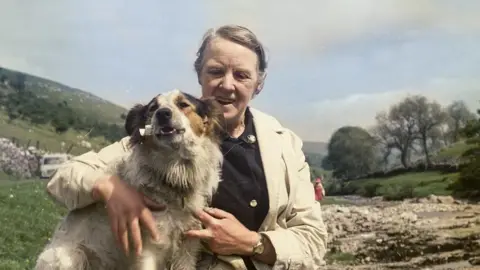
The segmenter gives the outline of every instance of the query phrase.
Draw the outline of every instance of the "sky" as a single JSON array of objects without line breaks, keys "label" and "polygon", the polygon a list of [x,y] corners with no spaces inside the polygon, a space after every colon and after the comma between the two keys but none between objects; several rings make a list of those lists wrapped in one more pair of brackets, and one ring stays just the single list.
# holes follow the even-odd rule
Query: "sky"
[{"label": "sky", "polygon": [[409,95],[421,94],[446,106],[454,100],[464,100],[473,111],[479,108],[480,104],[480,1],[472,0],[453,1],[439,0],[309,0],[295,1],[251,0],[233,1],[207,0],[163,1],[89,0],[75,1],[53,0],[32,1],[20,0],[3,0],[0,12],[0,66],[15,69],[51,79],[92,93],[127,108],[137,102],[147,102],[156,94],[176,88],[199,96],[200,90],[193,67],[196,52],[204,32],[210,28],[232,23],[247,26],[255,32],[266,48],[269,60],[268,74],[264,89],[252,102],[252,106],[277,118],[284,126],[293,130],[305,141],[327,141],[335,130],[348,124],[367,128],[373,125],[376,114]]}]

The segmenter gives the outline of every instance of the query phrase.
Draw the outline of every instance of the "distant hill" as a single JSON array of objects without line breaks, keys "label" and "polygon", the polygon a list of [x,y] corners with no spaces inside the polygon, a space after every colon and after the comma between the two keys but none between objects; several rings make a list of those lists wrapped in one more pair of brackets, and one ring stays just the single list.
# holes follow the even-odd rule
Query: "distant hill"
[{"label": "distant hill", "polygon": [[78,89],[47,79],[42,78],[22,72],[0,67],[0,137],[11,138],[21,145],[33,145],[38,144],[41,149],[54,152],[65,151],[69,146],[73,146],[71,153],[77,155],[93,149],[97,150],[102,147],[125,136],[124,119],[127,109],[85,91]]},{"label": "distant hill", "polygon": [[320,142],[304,141],[303,144],[303,151],[309,153],[325,155],[327,154],[327,150],[328,144],[324,142]]},{"label": "distant hill", "polygon": [[303,147],[302,151],[303,150],[311,166],[317,168],[322,168],[322,162],[323,158],[327,155],[327,143],[323,142],[304,141]]},{"label": "distant hill", "polygon": [[121,113],[126,113],[127,109],[85,91],[62,84],[57,82],[18,71],[16,71],[6,68],[0,67],[0,92],[8,92],[8,87],[4,83],[11,84],[19,80],[23,80],[25,89],[29,90],[35,93],[38,97],[43,98],[54,104],[66,101],[71,108],[83,115],[98,119],[100,122],[122,124],[124,122],[120,117]]}]

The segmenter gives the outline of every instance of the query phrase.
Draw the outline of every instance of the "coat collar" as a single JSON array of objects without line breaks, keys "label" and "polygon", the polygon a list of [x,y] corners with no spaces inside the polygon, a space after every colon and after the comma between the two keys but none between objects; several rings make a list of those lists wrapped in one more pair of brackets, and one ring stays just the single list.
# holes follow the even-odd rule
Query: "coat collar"
[{"label": "coat collar", "polygon": [[269,211],[260,228],[260,232],[264,230],[268,227],[271,220],[276,220],[277,213],[279,205],[279,192],[280,184],[284,182],[284,176],[282,168],[282,147],[283,145],[280,134],[283,132],[283,128],[276,119],[264,113],[250,107],[250,111],[253,117],[253,121],[257,135],[257,139],[262,160],[269,196]]}]

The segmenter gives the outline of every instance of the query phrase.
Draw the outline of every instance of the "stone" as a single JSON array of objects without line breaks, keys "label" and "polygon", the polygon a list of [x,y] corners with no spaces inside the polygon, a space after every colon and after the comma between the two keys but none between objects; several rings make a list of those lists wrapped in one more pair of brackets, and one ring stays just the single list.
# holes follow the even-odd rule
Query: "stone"
[{"label": "stone", "polygon": [[402,202],[390,202],[375,200],[357,205],[340,206],[336,205],[322,205],[326,227],[329,234],[328,245],[330,252],[338,252],[354,254],[355,261],[349,263],[349,269],[426,269],[432,265],[444,264],[447,270],[450,264],[461,265],[468,264],[467,258],[471,248],[480,246],[480,232],[479,219],[480,205],[461,202],[457,203],[451,196],[431,196],[421,199],[406,200]]}]

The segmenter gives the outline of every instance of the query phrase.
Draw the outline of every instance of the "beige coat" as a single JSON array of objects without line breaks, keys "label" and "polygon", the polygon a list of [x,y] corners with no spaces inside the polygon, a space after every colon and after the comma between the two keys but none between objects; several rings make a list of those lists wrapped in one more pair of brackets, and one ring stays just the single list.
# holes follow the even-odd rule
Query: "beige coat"
[{"label": "beige coat", "polygon": [[[313,186],[310,181],[310,171],[302,150],[302,140],[291,131],[285,128],[274,118],[255,109],[251,109],[267,181],[270,209],[260,229],[271,240],[276,252],[277,260],[273,268],[259,262],[255,261],[258,270],[275,269],[308,270],[320,269],[326,252],[327,231],[323,222],[320,204],[315,201]],[[46,187],[50,195],[70,209],[81,208],[94,202],[91,196],[92,186],[102,173],[101,169],[111,160],[128,150],[127,145],[128,137],[112,144],[102,149],[97,153],[91,151],[73,159],[56,172]],[[246,269],[242,259],[236,256],[219,256],[219,260],[213,269]]]}]

